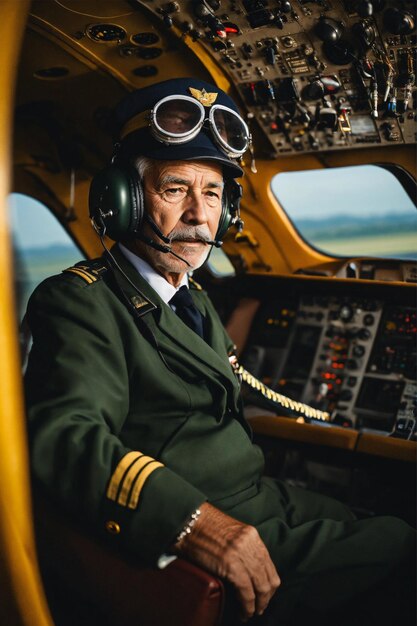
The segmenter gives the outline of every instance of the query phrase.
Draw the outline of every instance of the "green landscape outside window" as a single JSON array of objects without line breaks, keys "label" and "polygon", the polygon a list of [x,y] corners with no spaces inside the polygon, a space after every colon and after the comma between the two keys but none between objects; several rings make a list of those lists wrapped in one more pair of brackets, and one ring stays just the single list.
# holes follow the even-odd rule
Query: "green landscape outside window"
[{"label": "green landscape outside window", "polygon": [[9,207],[15,263],[15,280],[20,320],[23,317],[30,294],[40,282],[49,276],[56,274],[83,258],[82,254],[63,227],[48,208],[38,201],[25,195],[14,193],[9,196]]}]

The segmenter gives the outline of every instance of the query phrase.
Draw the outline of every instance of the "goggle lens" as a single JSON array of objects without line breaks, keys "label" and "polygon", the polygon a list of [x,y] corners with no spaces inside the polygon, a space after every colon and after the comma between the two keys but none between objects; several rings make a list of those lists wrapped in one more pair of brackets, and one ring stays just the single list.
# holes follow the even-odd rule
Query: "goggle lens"
[{"label": "goggle lens", "polygon": [[236,114],[229,110],[221,108],[215,108],[212,115],[213,121],[213,127],[219,138],[224,143],[227,148],[230,148],[238,153],[244,152],[248,146],[248,133],[240,117]]},{"label": "goggle lens", "polygon": [[199,107],[197,103],[183,99],[177,99],[173,100],[167,100],[160,103],[154,110],[154,120],[159,130],[168,134],[168,136],[186,136],[202,123],[204,117],[204,113],[203,109]]}]

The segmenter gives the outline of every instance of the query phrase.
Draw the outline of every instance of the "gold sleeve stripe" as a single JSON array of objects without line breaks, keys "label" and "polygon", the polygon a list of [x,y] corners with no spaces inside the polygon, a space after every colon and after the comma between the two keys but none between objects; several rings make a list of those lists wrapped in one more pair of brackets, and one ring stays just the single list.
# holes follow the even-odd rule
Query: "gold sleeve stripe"
[{"label": "gold sleeve stripe", "polygon": [[143,456],[142,452],[134,451],[130,451],[120,460],[112,476],[109,484],[107,490],[106,494],[108,498],[115,501],[117,497],[118,491],[123,479],[126,472],[133,463],[139,458]]},{"label": "gold sleeve stripe", "polygon": [[163,464],[155,460],[152,460],[143,468],[136,481],[133,488],[128,504],[128,508],[134,509],[137,507],[140,495],[146,480],[151,474],[153,472],[160,467],[164,467]]},{"label": "gold sleeve stripe", "polygon": [[67,272],[71,272],[74,273],[78,275],[82,278],[89,284],[90,284],[97,281],[97,277],[94,276],[79,268],[73,267],[74,268],[69,268],[63,271]]},{"label": "gold sleeve stripe", "polygon": [[128,501],[131,488],[135,480],[144,467],[146,465],[150,462],[155,460],[153,458],[145,455],[140,455],[142,456],[136,458],[130,466],[128,470],[124,475],[122,480],[121,487],[118,494],[117,501],[120,505],[126,506]]}]

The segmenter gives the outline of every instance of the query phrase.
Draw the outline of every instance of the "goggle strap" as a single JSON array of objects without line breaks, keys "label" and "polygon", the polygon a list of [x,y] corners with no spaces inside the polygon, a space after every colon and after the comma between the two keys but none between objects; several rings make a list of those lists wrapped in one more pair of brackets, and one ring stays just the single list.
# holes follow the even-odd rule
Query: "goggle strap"
[{"label": "goggle strap", "polygon": [[143,111],[137,114],[128,121],[122,129],[120,135],[120,140],[122,140],[129,134],[135,131],[145,127],[149,125],[150,119],[150,112],[149,110]]}]

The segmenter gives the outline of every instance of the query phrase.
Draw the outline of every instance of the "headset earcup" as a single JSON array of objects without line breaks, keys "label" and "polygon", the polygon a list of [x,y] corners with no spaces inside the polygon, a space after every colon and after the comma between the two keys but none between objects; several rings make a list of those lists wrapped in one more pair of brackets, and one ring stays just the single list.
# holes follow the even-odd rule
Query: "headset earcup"
[{"label": "headset earcup", "polygon": [[126,166],[111,165],[100,172],[93,178],[90,188],[89,199],[89,213],[101,235],[107,234],[113,240],[118,241],[133,236],[142,223],[144,210],[143,199],[143,192],[138,174],[132,166]]},{"label": "headset earcup", "polygon": [[126,166],[124,169],[130,188],[131,210],[131,219],[128,233],[126,234],[129,236],[135,236],[140,231],[143,224],[144,214],[144,195],[142,183],[136,170],[131,166]]},{"label": "headset earcup", "polygon": [[232,224],[235,216],[239,214],[239,205],[241,194],[241,185],[233,179],[225,180],[225,184],[222,199],[222,210],[217,232],[215,238],[217,241],[221,241]]},{"label": "headset earcup", "polygon": [[222,198],[222,209],[218,227],[217,232],[215,237],[216,241],[221,241],[229,228],[231,224],[232,216],[229,210],[228,194],[225,189]]}]

